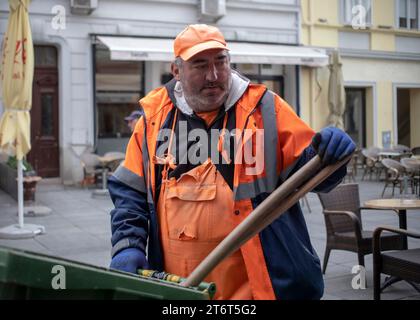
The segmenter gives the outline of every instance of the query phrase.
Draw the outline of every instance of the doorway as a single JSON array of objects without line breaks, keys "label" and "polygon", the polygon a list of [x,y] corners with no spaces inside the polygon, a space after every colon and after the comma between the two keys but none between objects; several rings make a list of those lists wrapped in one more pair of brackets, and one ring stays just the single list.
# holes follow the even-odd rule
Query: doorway
[{"label": "doorway", "polygon": [[346,96],[346,106],[344,116],[344,126],[345,130],[350,136],[359,148],[366,148],[366,88],[345,88]]},{"label": "doorway", "polygon": [[33,93],[31,115],[31,140],[32,148],[28,155],[28,161],[32,164],[38,175],[45,178],[58,177],[60,172],[59,163],[59,105],[57,55],[57,51],[55,47],[49,46],[35,46],[35,65],[33,87]]},{"label": "doorway", "polygon": [[397,120],[398,140],[398,144],[407,146],[411,146],[411,119],[410,95],[410,89],[397,89]]}]

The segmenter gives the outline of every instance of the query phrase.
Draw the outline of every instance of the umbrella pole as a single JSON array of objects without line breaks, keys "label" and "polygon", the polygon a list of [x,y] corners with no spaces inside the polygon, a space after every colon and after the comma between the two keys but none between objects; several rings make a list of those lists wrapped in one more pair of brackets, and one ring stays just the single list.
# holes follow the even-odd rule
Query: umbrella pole
[{"label": "umbrella pole", "polygon": [[19,227],[22,228],[24,227],[24,208],[23,187],[23,167],[22,160],[18,160],[18,168],[17,172],[18,176],[18,182],[17,180],[18,186],[18,211]]},{"label": "umbrella pole", "polygon": [[45,233],[45,227],[40,225],[28,224],[24,225],[24,207],[23,184],[23,167],[22,160],[18,160],[17,164],[17,168],[18,198],[18,224],[11,225],[0,229],[0,239],[20,239],[31,238],[41,234]]}]

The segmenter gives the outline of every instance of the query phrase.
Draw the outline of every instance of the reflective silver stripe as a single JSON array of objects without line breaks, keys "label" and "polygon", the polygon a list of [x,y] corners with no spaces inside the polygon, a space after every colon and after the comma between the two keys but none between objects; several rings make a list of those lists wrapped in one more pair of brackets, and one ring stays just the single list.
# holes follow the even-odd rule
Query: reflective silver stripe
[{"label": "reflective silver stripe", "polygon": [[134,189],[141,192],[146,193],[146,185],[144,177],[142,177],[133,172],[122,165],[121,164],[113,174],[114,177],[125,184]]},{"label": "reflective silver stripe", "polygon": [[144,128],[144,132],[142,144],[142,153],[143,167],[146,184],[147,195],[147,199],[148,203],[153,204],[153,197],[151,189],[151,184],[149,180],[151,175],[150,176],[151,169],[149,166],[149,155],[147,143],[147,141],[146,120],[144,119],[145,124]]},{"label": "reflective silver stripe", "polygon": [[234,189],[235,196],[235,200],[240,200],[249,198],[253,198],[262,193],[271,193],[276,187],[278,182],[277,167],[277,155],[278,137],[277,124],[275,112],[275,97],[273,93],[267,90],[260,101],[260,105],[264,128],[264,159],[265,177],[257,179],[250,183],[241,184]]},{"label": "reflective silver stripe", "polygon": [[274,94],[270,91],[267,90],[263,97],[261,101],[261,109],[264,127],[264,153],[265,171],[267,192],[272,192],[276,187],[278,181],[277,176],[277,155],[278,137],[277,122],[276,120]]},{"label": "reflective silver stripe", "polygon": [[270,177],[270,178],[265,177],[263,178],[259,178],[252,182],[240,184],[237,188],[234,188],[235,200],[242,200],[255,197],[262,193],[270,193],[275,190],[275,185],[274,188],[270,189],[269,186],[272,182],[268,180],[272,179],[278,181],[278,178],[274,178]]},{"label": "reflective silver stripe", "polygon": [[115,244],[112,248],[111,253],[111,257],[114,257],[115,254],[124,249],[130,247],[130,243],[128,238],[123,238]]}]

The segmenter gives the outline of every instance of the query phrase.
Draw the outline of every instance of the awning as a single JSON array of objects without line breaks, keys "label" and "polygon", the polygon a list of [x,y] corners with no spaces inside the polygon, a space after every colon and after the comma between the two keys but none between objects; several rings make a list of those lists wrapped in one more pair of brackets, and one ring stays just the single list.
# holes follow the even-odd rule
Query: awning
[{"label": "awning", "polygon": [[[324,50],[300,46],[294,46],[237,42],[228,42],[232,63],[274,64],[291,65],[301,65],[315,67],[320,67],[328,65],[328,57]],[[169,62],[173,60],[173,39],[129,37],[103,36],[98,36],[96,38],[109,48],[112,60],[145,61],[164,61]]]}]

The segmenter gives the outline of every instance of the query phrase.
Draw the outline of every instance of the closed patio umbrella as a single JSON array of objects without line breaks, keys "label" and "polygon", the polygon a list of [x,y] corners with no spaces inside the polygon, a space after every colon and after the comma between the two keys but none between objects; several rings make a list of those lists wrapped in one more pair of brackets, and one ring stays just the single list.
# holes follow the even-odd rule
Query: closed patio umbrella
[{"label": "closed patio umbrella", "polygon": [[10,14],[7,29],[3,40],[0,79],[2,87],[2,93],[4,108],[4,113],[0,121],[0,148],[10,155],[15,155],[18,161],[18,208],[19,224],[13,225],[0,229],[0,237],[5,238],[24,238],[31,237],[44,232],[44,227],[35,225],[24,224],[23,219],[23,173],[22,160],[31,148],[30,143],[30,112],[32,101],[32,86],[34,70],[34,52],[28,12],[28,7],[31,0],[9,0]]},{"label": "closed patio umbrella", "polygon": [[328,119],[329,126],[330,125],[344,130],[343,114],[344,116],[346,99],[344,86],[344,82],[342,70],[342,63],[341,58],[338,51],[336,50],[331,53],[330,58],[330,62],[329,66],[330,72],[329,84],[328,101],[329,109],[330,113]]}]

